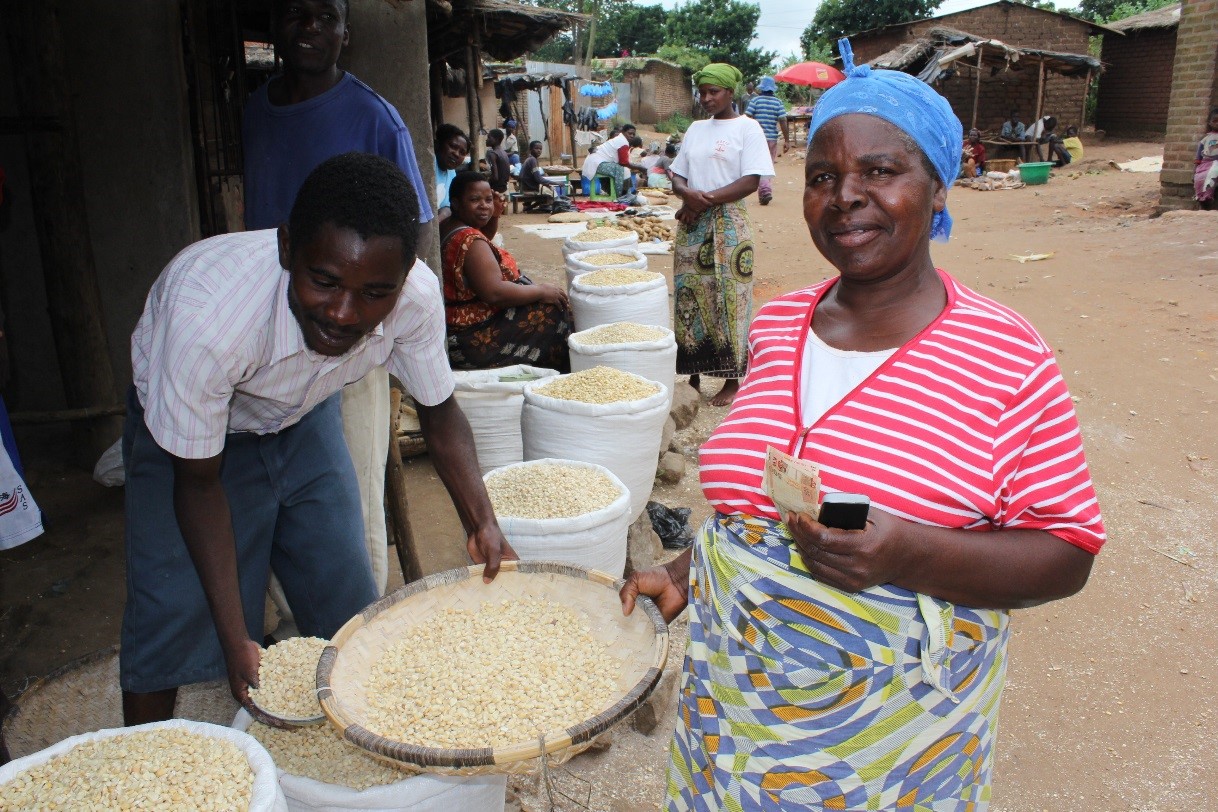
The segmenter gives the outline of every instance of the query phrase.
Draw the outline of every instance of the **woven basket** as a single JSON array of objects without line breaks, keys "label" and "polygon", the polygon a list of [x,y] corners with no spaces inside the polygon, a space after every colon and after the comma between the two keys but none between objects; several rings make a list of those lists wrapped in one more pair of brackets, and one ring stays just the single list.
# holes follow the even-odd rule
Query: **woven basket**
[{"label": "woven basket", "polygon": [[[426,577],[380,599],[344,625],[323,652],[317,674],[318,694],[324,713],[348,741],[387,761],[431,772],[462,775],[533,772],[544,753],[551,763],[561,763],[587,747],[593,738],[628,716],[645,702],[659,680],[667,658],[669,641],[666,624],[651,600],[641,598],[634,614],[623,617],[617,592],[623,582],[597,571],[553,562],[505,561],[492,584],[482,584],[482,565],[451,570]],[[594,618],[590,631],[626,662],[618,676],[619,698],[597,715],[569,728],[546,731],[543,741],[505,742],[477,749],[441,749],[390,740],[369,731],[362,724],[367,709],[365,691],[367,675],[387,647],[410,636],[412,629],[428,622],[436,614],[448,608],[477,609],[484,602],[524,597],[545,597]],[[510,697],[505,697],[505,706],[510,712]]]},{"label": "woven basket", "polygon": [[986,164],[987,171],[1002,172],[1010,172],[1017,164],[1016,160],[1012,159],[989,159]]}]

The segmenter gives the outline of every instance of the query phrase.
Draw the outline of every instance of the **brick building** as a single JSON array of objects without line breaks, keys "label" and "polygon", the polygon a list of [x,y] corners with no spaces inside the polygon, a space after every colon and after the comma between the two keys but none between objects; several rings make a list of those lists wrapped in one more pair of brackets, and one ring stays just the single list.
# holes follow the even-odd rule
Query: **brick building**
[{"label": "brick building", "polygon": [[[653,57],[626,57],[594,60],[593,66],[598,76],[602,74],[612,74],[612,81],[629,84],[631,88],[631,107],[628,118],[635,123],[651,126],[663,121],[678,113],[687,117],[693,115],[693,96],[689,78],[684,69],[673,63]],[[626,118],[627,111],[621,111],[621,117]]]},{"label": "brick building", "polygon": [[1122,32],[1124,36],[1104,35],[1101,59],[1106,67],[1100,83],[1096,116],[1096,127],[1113,136],[1162,138],[1166,130],[1181,4],[1176,4],[1111,23],[1110,27]]},{"label": "brick building", "polygon": [[[975,39],[999,41],[1015,48],[1065,55],[1087,55],[1089,36],[1118,32],[1066,14],[1039,9],[1010,0],[1001,0],[981,7],[920,21],[886,26],[850,36],[857,62],[870,62],[902,45],[919,40],[929,40],[934,29],[952,29],[972,35]],[[1012,108],[1017,109],[1025,123],[1034,119],[1040,78],[1038,68],[1032,61],[1012,61],[1000,70],[992,66],[983,70],[978,92],[975,74],[965,66],[940,78],[935,85],[966,124],[971,119],[975,94],[978,102],[977,126],[985,131],[997,130]],[[1085,70],[1075,77],[1051,72],[1044,79],[1043,115],[1056,115],[1062,128],[1070,124],[1079,124],[1089,86]]]},{"label": "brick building", "polygon": [[1184,0],[1178,30],[1164,148],[1164,166],[1161,176],[1160,210],[1194,207],[1192,177],[1195,153],[1198,141],[1205,129],[1208,110],[1218,104],[1218,0]]}]

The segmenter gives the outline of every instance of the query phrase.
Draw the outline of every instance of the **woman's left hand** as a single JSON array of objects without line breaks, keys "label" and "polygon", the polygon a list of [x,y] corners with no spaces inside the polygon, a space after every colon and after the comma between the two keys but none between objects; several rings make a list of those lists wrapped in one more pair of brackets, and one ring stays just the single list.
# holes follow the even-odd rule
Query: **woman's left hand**
[{"label": "woman's left hand", "polygon": [[700,214],[693,211],[686,205],[682,205],[678,210],[675,216],[677,221],[687,226],[694,226]]},{"label": "woman's left hand", "polygon": [[873,507],[869,512],[866,529],[862,530],[844,530],[826,527],[805,513],[790,513],[787,518],[787,526],[810,574],[819,581],[847,592],[857,592],[878,585],[892,582],[901,576],[903,567],[900,540],[904,521]]},{"label": "woman's left hand", "polygon": [[500,217],[505,213],[508,201],[507,195],[495,191],[495,200],[492,214],[492,218],[496,218]]}]

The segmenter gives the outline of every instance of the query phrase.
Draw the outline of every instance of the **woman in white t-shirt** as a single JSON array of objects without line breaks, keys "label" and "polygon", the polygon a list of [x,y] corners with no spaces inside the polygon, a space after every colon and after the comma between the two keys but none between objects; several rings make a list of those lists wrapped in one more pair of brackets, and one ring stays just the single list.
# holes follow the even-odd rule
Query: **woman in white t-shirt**
[{"label": "woman in white t-shirt", "polygon": [[702,107],[712,118],[692,123],[682,140],[680,151],[671,166],[673,191],[684,201],[677,214],[679,225],[674,244],[675,329],[678,347],[677,372],[690,375],[690,384],[698,389],[701,374],[727,379],[720,391],[710,399],[713,406],[731,404],[747,365],[747,331],[752,318],[753,247],[751,225],[743,200],[757,190],[761,177],[775,174],[765,135],[756,120],[739,115],[732,106],[733,95],[743,76],[734,66],[714,62],[694,75]]}]

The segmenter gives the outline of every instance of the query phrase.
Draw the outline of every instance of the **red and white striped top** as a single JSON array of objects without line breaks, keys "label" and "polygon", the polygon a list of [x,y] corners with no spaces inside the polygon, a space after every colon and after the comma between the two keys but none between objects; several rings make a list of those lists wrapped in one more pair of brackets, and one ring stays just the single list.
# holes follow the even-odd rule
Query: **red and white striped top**
[{"label": "red and white striped top", "polygon": [[221,453],[227,432],[273,433],[293,425],[320,402],[380,365],[387,365],[420,403],[433,406],[451,395],[454,385],[447,356],[443,304],[438,277],[418,260],[408,274],[395,308],[382,324],[341,357],[325,357],[309,350],[286,298],[289,275],[279,264],[275,229],[215,236],[187,247],[172,260],[154,283],[132,337],[133,379],[150,433],[163,449],[182,458],[206,458]]},{"label": "red and white striped top", "polygon": [[761,485],[767,448],[772,445],[818,465],[824,491],[865,493],[876,507],[911,521],[952,528],[1015,528],[1044,530],[1095,554],[1106,537],[1084,454],[1073,405],[1051,350],[1030,325],[1013,311],[970,290],[940,270],[949,298],[944,311],[921,334],[899,349],[868,378],[809,428],[798,424],[801,359],[816,302],[836,279],[774,299],[760,309],[750,328],[748,371],[727,417],[700,450],[701,480],[705,497],[718,512],[780,518]]}]

